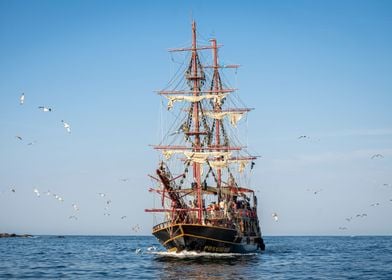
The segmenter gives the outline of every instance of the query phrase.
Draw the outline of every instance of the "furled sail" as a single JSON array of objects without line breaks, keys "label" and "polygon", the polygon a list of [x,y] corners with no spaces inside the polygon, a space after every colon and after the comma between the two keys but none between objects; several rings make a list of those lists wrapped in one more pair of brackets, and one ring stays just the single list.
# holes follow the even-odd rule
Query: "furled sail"
[{"label": "furled sail", "polygon": [[216,104],[220,105],[221,103],[223,98],[227,97],[227,93],[221,93],[219,94],[208,94],[195,96],[179,95],[168,95],[164,96],[168,99],[168,102],[167,109],[170,110],[173,108],[174,102],[186,101],[191,102],[198,102],[204,99],[213,99]]},{"label": "furled sail", "polygon": [[228,111],[222,112],[218,112],[206,111],[208,112],[204,112],[204,115],[211,118],[220,120],[224,118],[224,117],[228,117],[232,126],[235,127],[240,119],[242,118],[245,113],[245,112],[234,112]]}]

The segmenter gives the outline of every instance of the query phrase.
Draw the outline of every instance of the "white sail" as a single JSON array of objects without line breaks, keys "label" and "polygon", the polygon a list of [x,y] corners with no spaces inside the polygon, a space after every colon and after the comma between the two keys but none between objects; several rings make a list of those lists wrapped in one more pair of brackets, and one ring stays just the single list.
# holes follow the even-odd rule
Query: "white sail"
[{"label": "white sail", "polygon": [[171,110],[173,108],[174,102],[179,102],[183,101],[192,102],[198,102],[204,99],[214,99],[214,103],[215,101],[219,106],[221,103],[222,99],[226,97],[228,93],[221,93],[217,94],[208,94],[195,96],[181,95],[165,95],[165,96],[168,100],[167,110]]},{"label": "white sail", "polygon": [[228,117],[232,126],[235,127],[240,119],[241,119],[246,112],[234,112],[236,111],[231,112],[225,111],[227,112],[212,112],[206,111],[208,112],[204,112],[204,115],[211,118],[220,120],[224,118],[224,117]]}]

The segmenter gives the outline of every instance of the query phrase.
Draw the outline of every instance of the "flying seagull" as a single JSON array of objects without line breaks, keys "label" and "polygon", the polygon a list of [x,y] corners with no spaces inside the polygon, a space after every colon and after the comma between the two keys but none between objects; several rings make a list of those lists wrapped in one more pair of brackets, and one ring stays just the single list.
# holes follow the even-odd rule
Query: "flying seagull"
[{"label": "flying seagull", "polygon": [[42,110],[44,112],[51,112],[52,110],[52,108],[44,106],[39,106],[38,109]]},{"label": "flying seagull", "polygon": [[71,129],[69,124],[63,120],[60,121],[62,122],[64,127],[67,131],[69,134],[71,131]]},{"label": "flying seagull", "polygon": [[272,213],[272,216],[276,223],[278,220],[278,216],[276,212]]},{"label": "flying seagull", "polygon": [[373,207],[374,206],[379,206],[381,204],[377,202],[370,205],[371,206]]},{"label": "flying seagull", "polygon": [[107,195],[104,193],[98,193],[99,196],[104,197]]},{"label": "flying seagull", "polygon": [[34,193],[38,196],[36,197],[40,197],[40,194],[37,188],[34,188],[33,192],[34,190]]},{"label": "flying seagull", "polygon": [[128,216],[122,216],[121,219],[124,219]]},{"label": "flying seagull", "polygon": [[339,227],[339,230],[347,230],[347,227]]},{"label": "flying seagull", "polygon": [[20,105],[23,105],[24,103],[25,96],[23,92],[19,99],[20,101]]},{"label": "flying seagull", "polygon": [[379,158],[383,158],[385,157],[381,154],[376,154],[372,156],[371,159]]},{"label": "flying seagull", "polygon": [[34,140],[34,141],[28,143],[27,145],[31,146],[32,145],[36,143],[37,141]]},{"label": "flying seagull", "polygon": [[75,215],[71,215],[70,217],[69,215],[69,219],[72,219],[77,220],[78,219]]},{"label": "flying seagull", "polygon": [[72,204],[72,206],[75,211],[79,211],[79,209],[77,205],[76,204]]},{"label": "flying seagull", "polygon": [[297,139],[301,139],[308,138],[308,136],[304,135],[299,136]]},{"label": "flying seagull", "polygon": [[19,140],[23,141],[22,140],[24,139],[20,136],[16,135],[15,137]]}]

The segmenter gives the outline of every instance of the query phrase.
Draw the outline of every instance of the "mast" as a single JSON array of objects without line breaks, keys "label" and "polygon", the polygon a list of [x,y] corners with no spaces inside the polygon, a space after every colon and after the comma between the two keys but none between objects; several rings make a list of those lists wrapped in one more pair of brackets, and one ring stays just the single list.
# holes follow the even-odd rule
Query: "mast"
[{"label": "mast", "polygon": [[[220,75],[219,77],[218,57],[217,42],[215,38],[210,40],[212,44],[213,56],[213,67],[214,71],[213,76],[213,91],[217,92],[221,90]],[[216,119],[215,122],[215,143],[216,147],[220,147],[220,120]],[[217,186],[218,190],[221,187],[222,173],[220,168],[218,168],[217,173]],[[215,102],[214,105],[214,112],[221,112],[221,108],[218,103],[219,102]]]},{"label": "mast", "polygon": [[[202,78],[198,76],[198,64],[196,34],[196,24],[194,20],[192,23],[192,68],[191,79],[193,79],[193,95],[197,97],[200,93],[200,78]],[[196,185],[196,192],[198,211],[198,221],[200,225],[202,222],[202,203],[201,184],[200,167],[200,163],[193,162],[193,172],[194,178]],[[199,125],[200,127],[199,118],[199,102],[193,102],[193,111],[192,115],[194,119],[194,130],[195,134],[194,151],[199,153],[200,149],[200,144]]]}]

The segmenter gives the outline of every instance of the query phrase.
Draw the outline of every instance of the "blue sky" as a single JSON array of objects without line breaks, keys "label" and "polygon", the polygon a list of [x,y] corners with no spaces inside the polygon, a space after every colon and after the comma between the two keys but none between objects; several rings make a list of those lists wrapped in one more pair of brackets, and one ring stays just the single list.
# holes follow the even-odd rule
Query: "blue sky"
[{"label": "blue sky", "polygon": [[[264,235],[391,234],[392,198],[392,64],[392,5],[390,1],[194,1],[0,1],[0,232],[45,234],[135,234],[130,228],[138,224],[143,229],[136,234],[149,234],[153,223],[151,215],[142,211],[152,206],[152,195],[147,191],[151,183],[146,174],[155,172],[158,156],[148,145],[158,143],[161,98],[153,92],[166,86],[175,66],[167,49],[186,45],[191,39],[190,24],[192,16],[197,22],[200,38],[206,40],[214,36],[225,46],[220,50],[221,62],[241,64],[234,85],[239,88],[241,99],[250,107],[256,108],[248,117],[248,145],[261,157],[256,166],[253,181],[260,197],[259,213]],[[72,202],[80,207],[78,220],[68,219],[73,213]],[[63,203],[43,194],[48,190],[65,198]],[[61,119],[71,123],[72,133],[68,135],[62,126]],[[103,216],[107,199],[111,200],[111,216]],[[36,108],[42,105],[53,107],[53,112],[43,113]],[[19,105],[19,96],[23,91],[26,97],[24,106]],[[344,220],[359,213],[367,213],[367,217]],[[33,188],[41,190],[41,198],[34,195]],[[270,215],[278,212],[279,221],[275,222]],[[370,159],[375,154],[383,154],[383,158]],[[306,189],[322,190],[316,195]],[[308,135],[309,139],[296,139],[301,135]],[[108,197],[100,198],[98,192],[106,193]],[[16,140],[15,135],[23,136],[23,141]],[[120,178],[130,178],[124,183]],[[348,227],[344,232],[338,227]],[[17,192],[10,192],[11,185]]]}]

